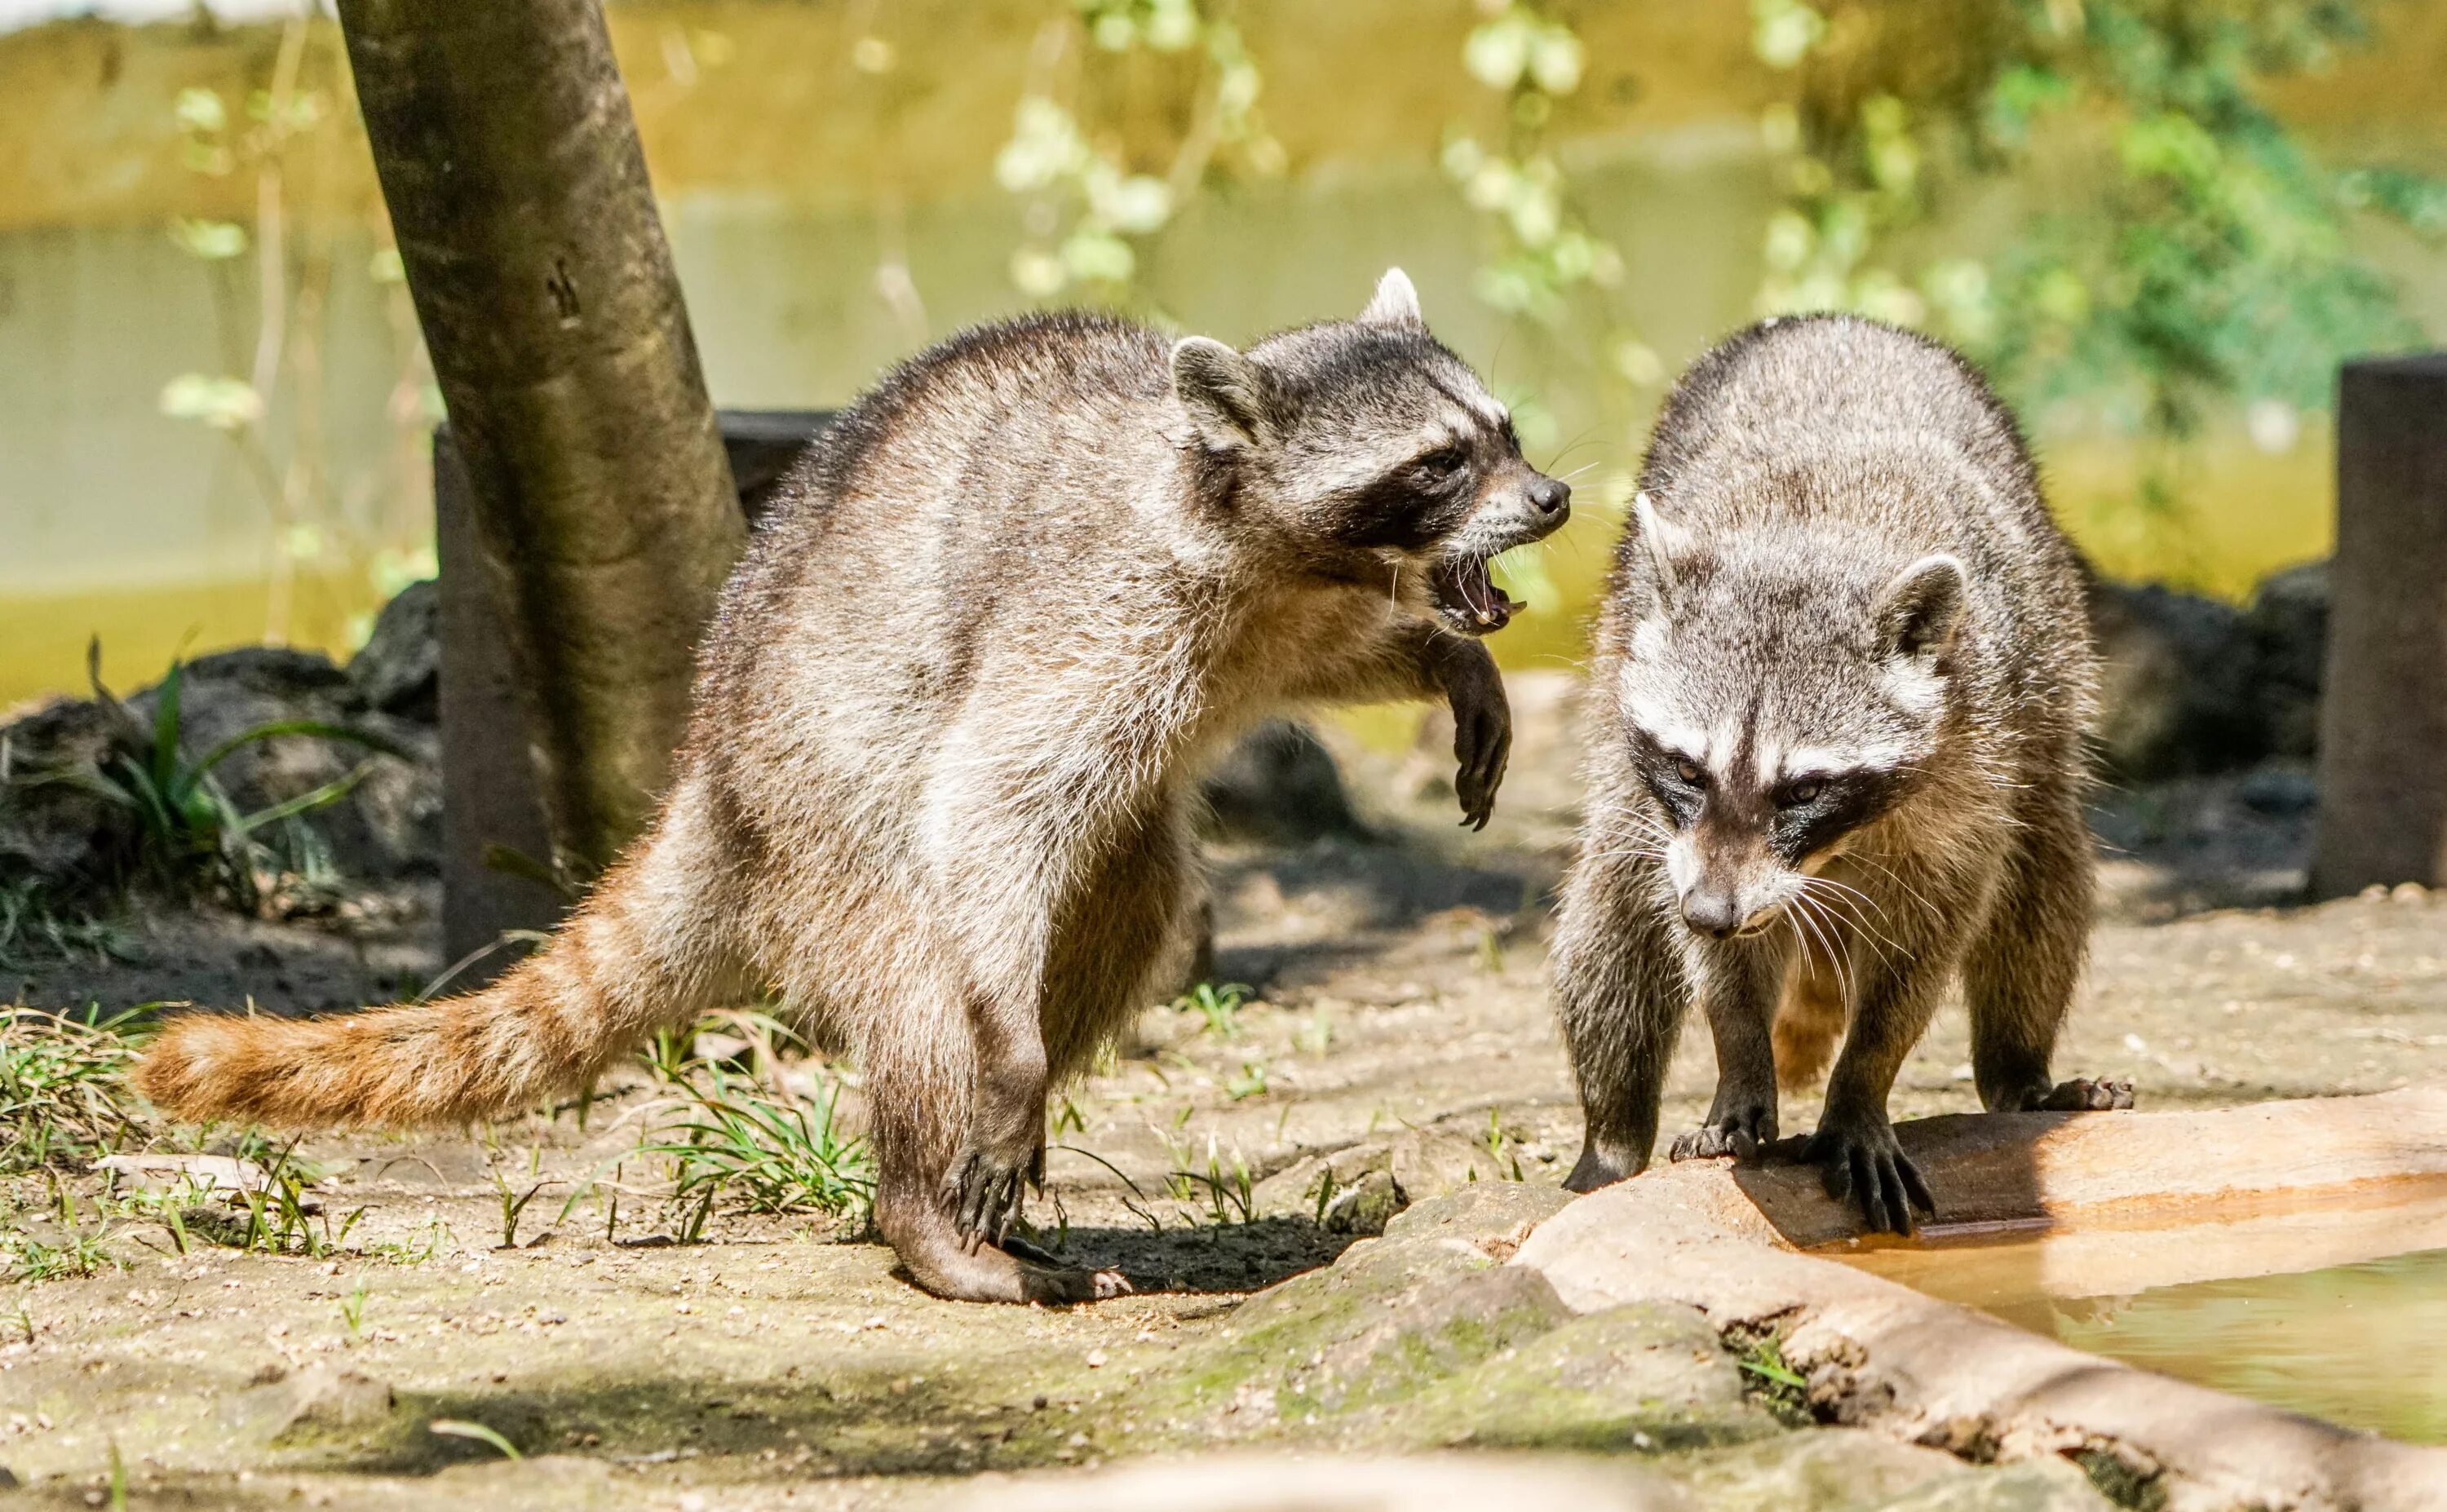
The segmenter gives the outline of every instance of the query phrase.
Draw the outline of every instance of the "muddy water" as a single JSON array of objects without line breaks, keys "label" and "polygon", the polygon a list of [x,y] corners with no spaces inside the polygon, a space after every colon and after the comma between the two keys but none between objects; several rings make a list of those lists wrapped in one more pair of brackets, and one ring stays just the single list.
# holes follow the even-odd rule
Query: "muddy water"
[{"label": "muddy water", "polygon": [[2200,1225],[2101,1228],[2046,1233],[1935,1233],[1919,1243],[1837,1250],[1832,1257],[2081,1349],[2192,1382],[2407,1442],[2447,1445],[2447,1369],[2437,1345],[2447,1338],[2447,1186],[2433,1184],[2379,1201],[2343,1203],[2317,1196]]}]

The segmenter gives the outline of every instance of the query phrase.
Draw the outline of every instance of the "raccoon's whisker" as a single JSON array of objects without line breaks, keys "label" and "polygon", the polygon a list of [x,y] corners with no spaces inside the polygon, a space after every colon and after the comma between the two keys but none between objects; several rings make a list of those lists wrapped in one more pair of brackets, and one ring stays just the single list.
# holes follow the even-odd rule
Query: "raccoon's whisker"
[{"label": "raccoon's whisker", "polygon": [[1849,1002],[1850,995],[1848,975],[1835,943],[1824,932],[1824,921],[1815,918],[1807,893],[1795,895],[1787,908],[1788,917],[1793,921],[1796,937],[1802,941],[1806,965],[1812,959],[1810,941],[1816,939],[1827,949],[1831,970],[1836,974],[1840,988]]},{"label": "raccoon's whisker", "polygon": [[[1818,878],[1804,878],[1802,896],[1812,898],[1828,915],[1840,919],[1879,943],[1881,959],[1885,959],[1888,951],[1901,951],[1901,945],[1848,906],[1840,909],[1837,904],[1849,902],[1838,894],[1831,898],[1812,891],[1814,884],[1826,883],[1829,879]],[[1856,890],[1849,890],[1875,907],[1874,901]]]},{"label": "raccoon's whisker", "polygon": [[1814,919],[1813,929],[1823,931],[1831,967],[1837,978],[1839,989],[1848,1006],[1853,999],[1853,987],[1848,962],[1841,949],[1834,920],[1825,915],[1823,904],[1805,891],[1795,898],[1796,916]]}]

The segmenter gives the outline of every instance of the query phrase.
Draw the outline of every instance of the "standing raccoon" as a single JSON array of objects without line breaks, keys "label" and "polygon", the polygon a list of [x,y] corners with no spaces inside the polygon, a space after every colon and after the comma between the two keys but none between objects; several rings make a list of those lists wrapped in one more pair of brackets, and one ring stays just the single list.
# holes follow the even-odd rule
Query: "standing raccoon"
[{"label": "standing raccoon", "polygon": [[1904,1232],[1932,1199],[1891,1131],[1886,1101],[1899,1068],[1958,976],[1968,999],[1975,1083],[1987,1109],[2129,1107],[2129,1083],[2051,1082],[2049,1060],[2083,965],[2095,879],[2081,800],[2095,667],[2077,558],[2051,520],[2013,419],[1970,368],[1938,344],[1855,317],[1769,320],[1713,350],[1681,380],[1661,412],[1608,586],[1591,677],[1587,808],[1554,948],[1560,1011],[1586,1117],[1585,1147],[1566,1184],[1584,1191],[1641,1171],[1656,1137],[1662,1080],[1687,1002],[1703,1004],[1715,1040],[1719,1081],[1704,1125],[1674,1142],[1673,1158],[1751,1153],[1777,1139],[1777,1094],[1815,1076],[1842,1032],[1818,1130],[1801,1148],[1834,1198],[1855,1197],[1871,1225]]},{"label": "standing raccoon", "polygon": [[1410,282],[1394,271],[1360,317],[1280,333],[1244,351],[1085,314],[1030,318],[956,336],[893,372],[818,440],[728,585],[700,653],[692,719],[658,818],[544,949],[481,993],[314,1022],[192,1015],[171,1025],[137,1074],[143,1091],[171,1113],[298,1125],[436,1124],[498,1116],[590,1081],[653,1030],[770,987],[820,1043],[856,1054],[870,1095],[879,1227],[920,1287],[955,1299],[1064,1301],[1111,1294],[1121,1277],[1060,1265],[1007,1235],[1042,1163],[1048,1087],[1083,1069],[1180,964],[1197,895],[1190,806],[1205,759],[1265,716],[1296,705],[1438,696],[1454,708],[1461,806],[1483,824],[1509,748],[1507,705],[1483,636],[1514,610],[1488,575],[1490,557],[1550,533],[1568,516],[1568,488],[1524,462],[1504,406],[1426,330]]}]

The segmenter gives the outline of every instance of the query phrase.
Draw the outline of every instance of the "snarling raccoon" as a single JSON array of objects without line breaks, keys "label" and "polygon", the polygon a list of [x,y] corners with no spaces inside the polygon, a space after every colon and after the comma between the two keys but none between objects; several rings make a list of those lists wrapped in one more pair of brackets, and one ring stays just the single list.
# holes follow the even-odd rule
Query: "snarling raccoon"
[{"label": "snarling raccoon", "polygon": [[2014,421],[1969,367],[1936,343],[1854,317],[1766,321],[1707,353],[1680,382],[1659,419],[1598,630],[1589,710],[1588,803],[1554,951],[1560,1011],[1586,1116],[1586,1145],[1566,1184],[1583,1191],[1641,1170],[1656,1138],[1662,1077],[1687,1003],[1703,1004],[1717,1050],[1718,1087],[1703,1125],[1675,1141],[1674,1158],[1747,1153],[1777,1142],[1777,1094],[1816,1075],[1842,1032],[1819,1127],[1800,1152],[1877,1227],[1906,1230],[1930,1195],[1892,1134],[1886,1105],[1893,1078],[1956,978],[1968,997],[1976,1088],[1987,1109],[2129,1107],[2130,1084],[2050,1080],[2050,1057],[2084,961],[2095,882],[2081,803],[2094,666],[2076,557],[2049,516]]},{"label": "snarling raccoon", "polygon": [[975,329],[895,370],[816,443],[730,582],[701,651],[692,723],[658,818],[542,951],[482,993],[313,1022],[191,1015],[171,1025],[138,1074],[145,1093],[178,1116],[237,1116],[282,1125],[434,1124],[498,1116],[586,1083],[656,1028],[769,988],[822,1043],[854,1053],[865,1076],[880,1166],[877,1223],[920,1286],[951,1298],[1058,1301],[1110,1294],[1120,1277],[1059,1265],[1007,1236],[1042,1164],[1048,1087],[1079,1071],[1175,970],[1197,898],[1188,806],[1204,761],[1268,713],[1318,703],[1440,696],[1453,707],[1465,822],[1484,824],[1507,759],[1509,721],[1495,666],[1480,641],[1516,610],[1489,575],[1489,558],[1552,532],[1568,515],[1568,488],[1525,463],[1504,406],[1426,329],[1410,281],[1392,271],[1359,319],[1292,330],[1242,350],[1096,316],[1065,313]]}]

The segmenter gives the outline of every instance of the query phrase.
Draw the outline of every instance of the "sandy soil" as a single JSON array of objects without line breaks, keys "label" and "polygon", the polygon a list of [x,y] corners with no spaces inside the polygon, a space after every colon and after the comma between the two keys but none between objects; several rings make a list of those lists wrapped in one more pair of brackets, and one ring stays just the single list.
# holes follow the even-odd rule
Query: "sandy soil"
[{"label": "sandy soil", "polygon": [[[335,1172],[319,1193],[329,1215],[363,1211],[335,1256],[278,1258],[202,1246],[169,1254],[164,1232],[130,1222],[113,1242],[132,1268],[0,1294],[0,1465],[64,1504],[83,1504],[120,1455],[135,1505],[867,1505],[979,1471],[1184,1447],[1181,1429],[1137,1418],[1131,1384],[1176,1348],[1225,1330],[1240,1295],[1330,1259],[1351,1240],[1314,1222],[1319,1198],[1397,1184],[1413,1200],[1475,1179],[1555,1183],[1578,1151],[1579,1116],[1543,987],[1547,897],[1567,851],[1573,751],[1559,682],[1518,683],[1521,738],[1499,822],[1481,837],[1450,827],[1440,762],[1389,742],[1337,737],[1347,773],[1381,839],[1218,857],[1219,975],[1258,990],[1227,1037],[1194,1013],[1150,1010],[1133,1045],[1058,1109],[1053,1192],[1032,1209],[1046,1239],[1130,1274],[1141,1295],[1065,1313],[942,1305],[894,1278],[888,1251],[815,1220],[714,1216],[699,1244],[673,1244],[680,1216],[598,1185],[561,1205],[635,1142],[653,1088],[635,1074],[592,1106],[463,1136],[316,1138],[300,1150]],[[2224,869],[2120,858],[2060,1071],[2134,1076],[2146,1106],[2366,1092],[2447,1076],[2447,908],[2414,893],[2305,908],[2195,912],[2205,887],[2267,897],[2298,884],[2302,823],[2282,818],[2244,840],[2200,844]],[[511,1465],[481,1443],[406,1430],[340,1450],[284,1421],[328,1382],[317,1365],[359,1372],[394,1392],[393,1421],[477,1420],[531,1456]],[[1960,1009],[1944,1012],[1896,1085],[1896,1117],[1974,1108]],[[1693,1025],[1670,1083],[1667,1129],[1697,1120],[1713,1074],[1704,1031]],[[2189,844],[2224,800],[2214,793],[2157,803],[2149,823]],[[503,1190],[540,1189],[504,1239]],[[1810,1125],[1810,1103],[1786,1108],[1787,1128]]]}]

